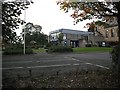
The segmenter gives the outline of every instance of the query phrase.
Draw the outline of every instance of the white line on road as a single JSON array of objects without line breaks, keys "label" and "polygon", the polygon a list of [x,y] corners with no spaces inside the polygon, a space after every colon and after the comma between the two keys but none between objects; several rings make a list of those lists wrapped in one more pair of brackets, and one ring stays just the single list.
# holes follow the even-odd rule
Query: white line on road
[{"label": "white line on road", "polygon": [[96,64],[95,66],[107,69],[109,69],[109,68],[104,66],[98,65]]},{"label": "white line on road", "polygon": [[21,69],[26,67],[13,67],[11,68],[0,68],[1,69],[5,70],[10,69]]},{"label": "white line on road", "polygon": [[79,60],[78,59],[72,58],[71,58],[72,60],[80,62],[84,62]]},{"label": "white line on road", "polygon": [[59,65],[52,65],[40,66],[36,66],[26,67],[29,68],[40,68],[51,67],[55,67],[66,66],[70,66],[72,64],[63,64]]},{"label": "white line on road", "polygon": [[51,65],[41,66],[37,66],[25,67],[18,67],[6,68],[0,68],[1,69],[5,70],[10,69],[17,69],[30,68],[41,68],[54,67],[59,67],[66,66],[70,66],[72,64],[61,64],[59,65]]},{"label": "white line on road", "polygon": [[92,63],[91,63],[86,63],[84,64],[93,65]]},{"label": "white line on road", "polygon": [[81,65],[79,63],[75,64],[73,64],[74,66]]},{"label": "white line on road", "polygon": [[108,69],[110,68],[100,65],[87,62],[84,62],[80,60],[73,58],[71,58],[72,60],[84,63],[84,64],[96,66],[101,68]]},{"label": "white line on road", "polygon": [[57,61],[55,62],[62,61],[73,61],[71,60],[67,59],[69,60],[41,60],[37,61],[39,60],[27,61],[22,61],[10,62],[1,62],[5,64],[6,63],[29,63],[38,62],[36,63],[43,62],[52,62]]}]

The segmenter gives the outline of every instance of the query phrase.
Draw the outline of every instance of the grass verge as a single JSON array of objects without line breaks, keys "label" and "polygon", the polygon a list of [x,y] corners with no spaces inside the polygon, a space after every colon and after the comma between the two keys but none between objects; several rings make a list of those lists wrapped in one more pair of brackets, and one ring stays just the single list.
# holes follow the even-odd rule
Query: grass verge
[{"label": "grass verge", "polygon": [[82,48],[73,48],[73,52],[78,53],[86,53],[89,52],[87,53],[92,52],[111,52],[112,50],[112,48],[106,47],[86,47]]},{"label": "grass verge", "polygon": [[33,49],[33,52],[36,53],[42,53],[46,52],[46,49],[42,48],[38,48],[40,49]]}]

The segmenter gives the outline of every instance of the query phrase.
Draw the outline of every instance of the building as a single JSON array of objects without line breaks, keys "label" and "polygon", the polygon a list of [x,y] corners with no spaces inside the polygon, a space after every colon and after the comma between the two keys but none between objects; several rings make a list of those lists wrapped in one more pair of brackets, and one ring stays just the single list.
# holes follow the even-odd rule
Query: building
[{"label": "building", "polygon": [[62,40],[62,45],[66,46],[79,47],[85,47],[89,42],[89,35],[94,34],[90,32],[81,31],[77,30],[65,29],[58,29],[60,30],[51,31],[49,35],[49,42],[51,42],[55,44],[58,44],[59,43],[58,40],[60,34],[62,34],[63,35]]},{"label": "building", "polygon": [[89,38],[93,45],[102,46],[113,46],[117,44],[118,42],[118,26],[117,25],[106,27],[104,25],[98,26],[100,25],[96,25],[94,31],[94,33],[90,36],[89,37]]}]

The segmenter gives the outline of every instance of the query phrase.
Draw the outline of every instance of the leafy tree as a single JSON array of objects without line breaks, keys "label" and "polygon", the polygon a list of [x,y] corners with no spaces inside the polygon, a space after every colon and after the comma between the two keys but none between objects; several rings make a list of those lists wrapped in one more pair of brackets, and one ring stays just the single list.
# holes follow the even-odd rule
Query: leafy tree
[{"label": "leafy tree", "polygon": [[94,32],[95,31],[95,27],[96,25],[101,26],[101,25],[105,27],[109,27],[114,26],[116,25],[109,25],[108,23],[98,20],[98,21],[85,24],[88,26],[88,32]]},{"label": "leafy tree", "polygon": [[88,32],[94,32],[95,26],[96,25],[92,22],[93,23],[90,23],[88,30]]},{"label": "leafy tree", "polygon": [[8,44],[15,43],[16,41],[16,34],[15,29],[18,29],[20,24],[24,25],[22,24],[26,23],[22,20],[21,20],[19,16],[22,14],[22,10],[24,10],[28,8],[28,4],[29,5],[32,3],[34,3],[29,1],[24,2],[20,1],[22,2],[17,2],[17,0],[14,1],[3,1],[2,4],[2,36],[3,40],[2,40],[4,44]]},{"label": "leafy tree", "polygon": [[63,38],[63,33],[60,33],[57,37],[59,43],[62,44]]},{"label": "leafy tree", "polygon": [[[117,60],[116,66],[118,70],[118,76],[120,76],[120,1],[116,2],[115,1],[117,0],[112,1],[114,0],[111,0],[111,3],[110,1],[108,2],[98,2],[99,1],[95,0],[92,1],[94,2],[88,2],[90,1],[87,2],[87,0],[81,0],[81,2],[74,2],[74,0],[63,0],[61,1],[60,1],[56,4],[60,5],[60,9],[65,11],[66,12],[70,11],[68,10],[72,10],[74,11],[72,15],[71,16],[73,19],[74,17],[74,24],[76,24],[80,21],[84,21],[83,20],[96,18],[101,19],[105,21],[110,23],[115,18],[117,18],[118,28],[119,29],[118,32],[119,39],[117,57],[118,57]],[[97,1],[97,2],[95,2],[94,1]],[[85,2],[82,2],[83,1]],[[120,82],[120,79],[119,80]]]},{"label": "leafy tree", "polygon": [[[34,48],[36,44],[38,46],[40,47],[46,45],[48,41],[47,40],[47,35],[45,35],[45,34],[41,32],[42,27],[39,25],[34,25],[34,24],[29,22],[29,23],[26,24],[24,29],[23,29],[22,36],[24,35],[24,31],[25,29],[26,36],[25,34],[25,40],[26,46],[28,46],[32,45]],[[23,38],[24,38],[24,37],[23,37]]]}]

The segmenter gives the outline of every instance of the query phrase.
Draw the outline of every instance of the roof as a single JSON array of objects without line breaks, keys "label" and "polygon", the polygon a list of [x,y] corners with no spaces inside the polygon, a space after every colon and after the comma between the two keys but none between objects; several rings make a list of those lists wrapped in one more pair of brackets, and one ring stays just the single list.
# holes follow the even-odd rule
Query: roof
[{"label": "roof", "polygon": [[67,34],[73,34],[86,35],[93,34],[91,32],[83,31],[70,29],[58,29],[60,30],[51,31],[50,34],[61,32]]}]

